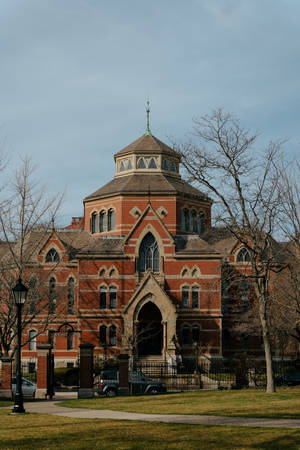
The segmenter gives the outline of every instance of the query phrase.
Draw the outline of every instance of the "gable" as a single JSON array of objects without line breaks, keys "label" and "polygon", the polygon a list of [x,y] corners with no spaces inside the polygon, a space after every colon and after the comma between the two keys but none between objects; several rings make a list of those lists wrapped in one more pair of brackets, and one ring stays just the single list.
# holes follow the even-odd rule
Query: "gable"
[{"label": "gable", "polygon": [[139,245],[144,237],[147,233],[151,232],[157,241],[161,251],[163,251],[163,246],[172,246],[175,250],[173,237],[170,233],[159,216],[154,210],[151,205],[148,205],[144,212],[138,219],[127,236],[124,241],[128,247],[136,247],[135,253],[137,253]]},{"label": "gable", "polygon": [[65,247],[62,242],[59,238],[55,231],[53,231],[50,235],[46,242],[41,248],[39,252],[38,258],[40,262],[45,262],[46,255],[53,249],[57,252],[59,256],[61,261],[66,257],[66,252]]}]

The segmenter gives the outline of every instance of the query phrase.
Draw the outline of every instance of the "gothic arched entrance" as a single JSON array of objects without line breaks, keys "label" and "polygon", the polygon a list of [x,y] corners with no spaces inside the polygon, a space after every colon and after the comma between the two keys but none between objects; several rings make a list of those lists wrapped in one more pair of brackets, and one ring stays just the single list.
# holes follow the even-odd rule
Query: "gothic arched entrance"
[{"label": "gothic arched entrance", "polygon": [[152,302],[147,302],[141,309],[138,315],[137,338],[138,356],[155,355],[161,355],[162,351],[163,343],[163,339],[162,316],[160,311],[158,307]]}]

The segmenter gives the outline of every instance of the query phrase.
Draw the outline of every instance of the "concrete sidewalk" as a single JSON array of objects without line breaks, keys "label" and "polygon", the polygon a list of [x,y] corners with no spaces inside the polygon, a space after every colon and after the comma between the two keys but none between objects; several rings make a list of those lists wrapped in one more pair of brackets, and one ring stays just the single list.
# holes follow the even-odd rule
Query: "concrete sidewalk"
[{"label": "concrete sidewalk", "polygon": [[26,412],[48,414],[73,418],[100,419],[127,420],[138,421],[171,423],[184,424],[212,425],[225,426],[265,427],[284,428],[300,428],[300,419],[275,419],[253,418],[229,417],[202,415],[182,415],[174,414],[170,415],[162,414],[146,414],[132,413],[108,410],[98,410],[78,408],[68,408],[59,406],[59,400],[51,401],[46,401],[25,403]]}]

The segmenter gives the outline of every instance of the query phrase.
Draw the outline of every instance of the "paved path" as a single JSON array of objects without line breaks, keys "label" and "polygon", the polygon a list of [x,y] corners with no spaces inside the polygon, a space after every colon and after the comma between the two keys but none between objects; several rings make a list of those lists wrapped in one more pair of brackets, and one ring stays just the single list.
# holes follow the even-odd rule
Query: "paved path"
[{"label": "paved path", "polygon": [[27,412],[46,414],[76,418],[99,419],[130,420],[138,421],[155,422],[175,423],[182,424],[191,424],[229,426],[266,427],[283,428],[300,428],[300,419],[275,419],[228,417],[204,415],[152,414],[146,414],[132,413],[108,410],[98,410],[78,408],[68,408],[59,406],[59,401],[46,401],[25,403],[25,408]]}]

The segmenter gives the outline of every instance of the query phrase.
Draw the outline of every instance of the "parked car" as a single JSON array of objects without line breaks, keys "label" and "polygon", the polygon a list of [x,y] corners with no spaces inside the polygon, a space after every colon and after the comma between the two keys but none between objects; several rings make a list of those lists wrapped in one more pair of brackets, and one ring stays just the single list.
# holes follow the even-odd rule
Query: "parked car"
[{"label": "parked car", "polygon": [[[155,394],[159,393],[166,392],[166,385],[163,383],[154,381],[150,379],[141,372],[139,371],[130,371],[129,374],[129,388],[133,394]],[[100,376],[100,381],[97,385],[97,391],[98,395],[105,395],[108,397],[112,397],[117,395],[119,390],[119,372],[116,370],[103,370]]]},{"label": "parked car", "polygon": [[275,382],[277,386],[285,386],[283,385],[290,386],[295,386],[300,385],[300,373],[287,373],[285,374],[284,374],[275,378]]},{"label": "parked car", "polygon": [[[36,389],[37,388],[36,384],[24,378],[22,378],[22,389],[23,397],[35,397]],[[13,398],[15,396],[16,388],[16,377],[13,377],[12,380],[12,394]]]}]

